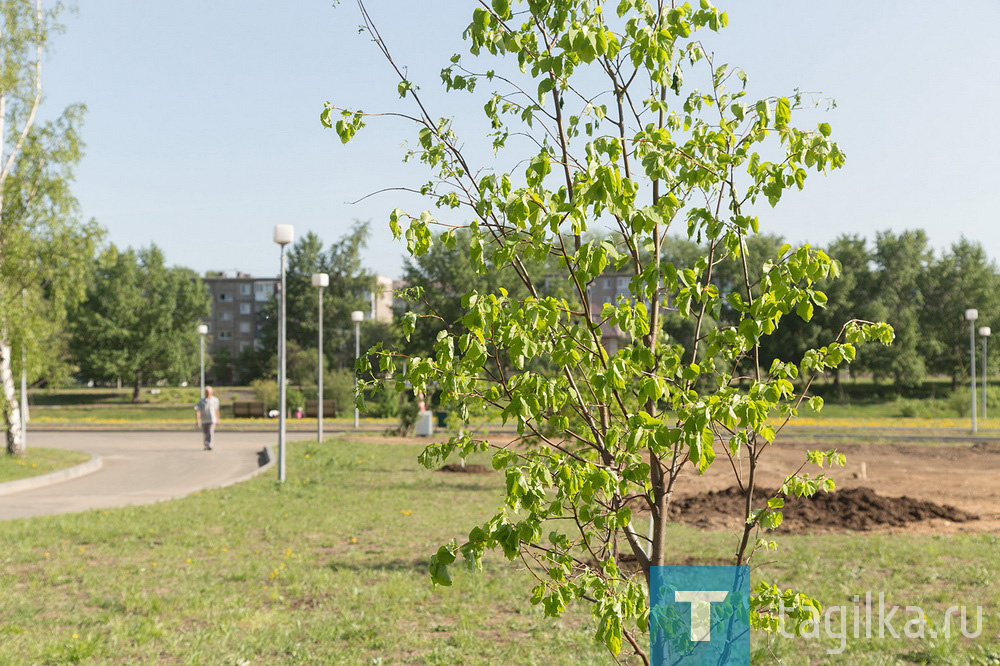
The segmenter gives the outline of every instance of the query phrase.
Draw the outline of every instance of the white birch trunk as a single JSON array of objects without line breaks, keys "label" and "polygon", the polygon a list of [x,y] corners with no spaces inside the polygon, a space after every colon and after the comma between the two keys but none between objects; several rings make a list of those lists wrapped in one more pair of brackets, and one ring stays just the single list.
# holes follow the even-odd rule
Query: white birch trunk
[{"label": "white birch trunk", "polygon": [[4,422],[6,429],[6,445],[7,453],[11,455],[22,455],[23,449],[20,407],[17,399],[12,371],[12,348],[8,337],[5,332],[0,338],[0,387],[2,387],[2,398],[7,407],[4,411]]}]

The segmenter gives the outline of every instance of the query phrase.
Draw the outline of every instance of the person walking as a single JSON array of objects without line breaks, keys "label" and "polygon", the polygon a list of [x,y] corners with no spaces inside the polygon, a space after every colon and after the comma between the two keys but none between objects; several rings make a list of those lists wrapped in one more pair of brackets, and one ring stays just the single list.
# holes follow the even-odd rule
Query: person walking
[{"label": "person walking", "polygon": [[206,385],[205,390],[205,397],[200,400],[195,408],[198,427],[202,429],[204,436],[204,450],[209,451],[213,450],[215,428],[220,421],[220,404],[218,398],[214,397],[212,387]]}]

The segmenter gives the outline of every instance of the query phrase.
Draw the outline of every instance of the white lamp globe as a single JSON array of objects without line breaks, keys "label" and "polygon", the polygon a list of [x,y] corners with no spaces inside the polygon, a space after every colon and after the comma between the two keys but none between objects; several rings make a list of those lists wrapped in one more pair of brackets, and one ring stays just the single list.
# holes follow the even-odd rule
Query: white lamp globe
[{"label": "white lamp globe", "polygon": [[294,229],[292,225],[284,224],[279,224],[274,226],[274,231],[273,238],[274,242],[280,245],[285,245],[294,241]]}]

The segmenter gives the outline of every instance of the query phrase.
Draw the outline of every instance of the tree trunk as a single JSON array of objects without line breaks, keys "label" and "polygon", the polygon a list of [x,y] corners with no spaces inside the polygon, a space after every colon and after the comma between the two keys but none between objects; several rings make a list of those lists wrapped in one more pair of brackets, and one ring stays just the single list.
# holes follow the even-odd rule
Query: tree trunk
[{"label": "tree trunk", "polygon": [[132,400],[133,403],[140,403],[142,371],[136,371],[134,379],[133,391]]},{"label": "tree trunk", "polygon": [[2,385],[2,399],[5,404],[4,415],[4,424],[6,428],[6,450],[9,455],[23,455],[23,448],[20,407],[16,396],[12,368],[12,349],[7,335],[3,333],[0,337],[0,385]]}]

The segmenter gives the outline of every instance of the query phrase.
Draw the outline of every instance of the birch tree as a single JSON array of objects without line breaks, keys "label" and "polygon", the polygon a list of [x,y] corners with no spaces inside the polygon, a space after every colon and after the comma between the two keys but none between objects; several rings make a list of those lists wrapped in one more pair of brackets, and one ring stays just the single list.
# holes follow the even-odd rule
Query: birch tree
[{"label": "birch tree", "polygon": [[57,10],[45,11],[40,0],[0,0],[0,401],[3,407],[7,453],[17,455],[23,450],[20,407],[15,395],[13,369],[26,361],[30,373],[37,376],[66,366],[64,324],[68,306],[83,297],[84,277],[101,231],[94,222],[82,224],[77,203],[70,190],[74,167],[80,158],[82,146],[78,131],[85,108],[74,104],[53,120],[38,122],[38,113],[42,98],[41,64],[49,35],[56,29]]},{"label": "birch tree", "polygon": [[[0,6],[3,12],[0,39],[0,132],[0,216],[3,214],[6,185],[13,172],[13,168],[33,126],[42,97],[41,60],[49,29],[41,0],[35,0],[34,4],[21,0],[4,0]],[[2,395],[8,454],[20,454],[22,449],[20,408],[16,400],[12,370],[11,322],[6,315],[0,322],[0,388]],[[4,239],[0,236],[0,262],[4,261]],[[0,225],[4,225],[4,218],[0,217]],[[8,289],[7,285],[0,285],[0,289]]]}]

